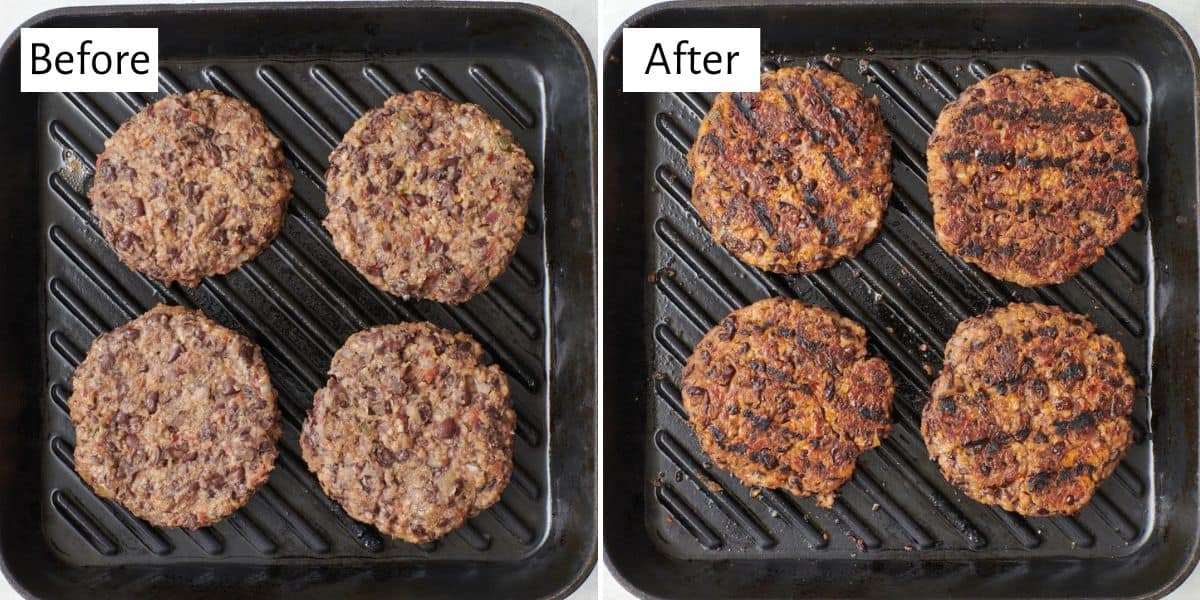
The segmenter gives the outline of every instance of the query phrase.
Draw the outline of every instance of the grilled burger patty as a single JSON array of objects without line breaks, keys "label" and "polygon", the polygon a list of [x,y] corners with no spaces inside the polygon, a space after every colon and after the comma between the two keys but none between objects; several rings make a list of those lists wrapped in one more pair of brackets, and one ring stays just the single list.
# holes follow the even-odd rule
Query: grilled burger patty
[{"label": "grilled burger patty", "polygon": [[1003,70],[973,85],[942,110],[928,145],[929,188],[937,237],[943,248],[999,278],[1026,286],[1061,283],[1097,261],[1108,246],[1117,241],[1141,210],[1145,190],[1138,176],[1138,150],[1117,101],[1080,78],[1057,77],[1046,71]]},{"label": "grilled burger patty", "polygon": [[192,288],[204,277],[226,273],[258,255],[280,232],[294,180],[284,161],[280,140],[268,130],[258,110],[244,101],[207,90],[168,96],[147,106],[122,125],[105,144],[105,149],[97,158],[95,179],[88,195],[103,235],[124,264],[166,284],[177,282]]},{"label": "grilled burger patty", "polygon": [[75,469],[97,495],[117,501],[135,515],[157,526],[200,528],[215,523],[242,507],[267,479],[276,458],[276,444],[281,432],[275,393],[259,348],[246,338],[207,319],[198,311],[160,305],[130,322],[98,337],[76,370],[68,405],[76,434]]},{"label": "grilled burger patty", "polygon": [[414,297],[459,304],[480,293],[507,268],[521,237],[533,184],[533,167],[526,154],[500,122],[475,104],[458,104],[436,93],[419,91],[391,96],[382,107],[369,111],[354,124],[330,155],[330,166],[326,174],[328,214],[324,222],[339,253],[377,287],[402,298]]},{"label": "grilled burger patty", "polygon": [[891,144],[875,98],[867,99],[861,89],[834,72],[813,68],[787,68],[762,75],[762,91],[750,94],[720,93],[702,123],[687,159],[694,174],[692,201],[716,240],[741,261],[776,273],[808,273],[834,265],[840,259],[857,255],[876,235],[891,193]]},{"label": "grilled burger patty", "polygon": [[974,500],[1030,516],[1075,514],[1088,503],[1099,484],[1111,474],[1132,442],[1130,419],[1135,386],[1119,342],[1097,332],[1088,318],[1051,306],[1018,303],[991,310],[961,323],[947,345],[942,372],[932,386],[931,399],[923,410],[922,433],[932,458],[937,461],[945,478]]},{"label": "grilled burger patty", "polygon": [[427,323],[403,323],[372,328],[352,335],[333,357],[327,385],[317,392],[300,438],[303,457],[327,494],[338,502],[353,519],[372,524],[386,534],[415,544],[436,540],[499,500],[510,479],[515,418],[506,379],[498,367],[481,365],[482,348],[467,333],[454,334]]},{"label": "grilled burger patty", "polygon": [[743,307],[726,316],[700,340],[682,372],[683,402],[702,449],[719,466],[730,471],[748,485],[784,489],[797,496],[816,496],[818,504],[831,507],[835,490],[851,477],[858,455],[878,445],[891,429],[890,411],[894,389],[890,372],[884,360],[866,357],[866,334],[861,326],[826,309],[793,299],[771,298]]}]

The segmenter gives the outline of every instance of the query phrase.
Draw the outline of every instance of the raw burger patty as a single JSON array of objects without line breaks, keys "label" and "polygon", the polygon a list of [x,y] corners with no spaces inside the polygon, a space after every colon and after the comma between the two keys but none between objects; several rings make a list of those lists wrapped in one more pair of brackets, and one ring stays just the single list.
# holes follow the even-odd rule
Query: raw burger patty
[{"label": "raw burger patty", "polygon": [[481,365],[482,348],[467,333],[454,334],[427,323],[405,323],[375,327],[352,335],[333,357],[327,385],[317,392],[300,439],[304,458],[329,496],[338,502],[352,518],[373,525],[385,534],[416,544],[436,540],[498,501],[511,475],[515,420],[505,376],[498,367]]},{"label": "raw burger patty", "polygon": [[275,393],[259,348],[246,338],[207,319],[198,311],[161,305],[130,322],[98,337],[74,374],[73,391],[68,404],[76,435],[75,470],[99,496],[117,501],[135,515],[156,526],[199,528],[215,523],[244,505],[259,486],[266,482],[277,454],[276,444],[281,431]]},{"label": "raw burger patty", "polygon": [[1046,71],[1003,70],[973,85],[942,110],[928,145],[929,188],[937,238],[943,248],[999,278],[1028,287],[1061,283],[1096,262],[1124,233],[1141,210],[1145,193],[1138,175],[1138,152],[1125,118],[1116,100],[1079,78],[1057,77]]},{"label": "raw burger patty", "polygon": [[123,124],[107,142],[97,161],[97,172],[88,195],[104,236],[124,264],[168,285],[175,282],[194,288],[203,277],[226,273],[258,255],[280,233],[294,178],[285,164],[280,141],[267,128],[258,110],[245,102],[207,90],[166,97],[147,106]]},{"label": "raw burger patty", "polygon": [[420,91],[391,96],[383,107],[369,111],[354,124],[330,157],[330,167],[326,174],[328,214],[324,222],[339,253],[374,285],[401,298],[420,298],[459,304],[480,293],[507,268],[521,237],[533,183],[533,167],[525,153],[499,121],[474,104],[458,104],[438,94]]},{"label": "raw burger patty", "polygon": [[702,122],[687,160],[694,174],[692,201],[716,240],[741,261],[766,270],[782,273],[808,273],[834,265],[840,259],[857,255],[877,234],[891,194],[891,144],[875,98],[867,99],[861,89],[834,72],[813,68],[787,68],[761,75],[761,93],[720,93]]},{"label": "raw burger patty", "polygon": [[1075,514],[1089,502],[1099,484],[1112,473],[1132,441],[1130,419],[1135,389],[1120,343],[1097,332],[1088,318],[1051,306],[1015,303],[963,321],[947,344],[943,369],[932,387],[931,399],[923,410],[922,433],[927,447],[946,478],[972,499],[1030,516]]},{"label": "raw burger patty", "polygon": [[684,406],[704,452],[720,467],[730,471],[747,485],[784,489],[797,496],[816,496],[819,505],[831,507],[835,490],[851,477],[858,455],[878,445],[891,429],[890,411],[894,389],[890,372],[884,360],[866,357],[866,334],[861,326],[826,309],[795,300],[772,297],[731,312],[703,337],[683,369],[682,384]]}]

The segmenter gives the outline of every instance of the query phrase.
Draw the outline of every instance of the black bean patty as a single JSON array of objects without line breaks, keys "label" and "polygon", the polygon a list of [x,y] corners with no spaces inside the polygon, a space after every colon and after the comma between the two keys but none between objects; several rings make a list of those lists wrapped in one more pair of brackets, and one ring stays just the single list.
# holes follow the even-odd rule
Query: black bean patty
[{"label": "black bean patty", "polygon": [[704,452],[719,466],[730,471],[748,485],[784,489],[797,496],[816,496],[819,505],[831,506],[835,490],[851,477],[858,455],[878,445],[891,429],[890,411],[894,389],[890,372],[884,360],[866,357],[866,334],[861,326],[826,309],[795,300],[774,298],[754,303],[728,314],[699,342],[683,370],[682,386],[684,406]]},{"label": "black bean patty", "polygon": [[533,167],[526,154],[500,122],[475,104],[458,104],[438,94],[420,91],[391,96],[383,107],[369,111],[354,124],[330,157],[330,167],[326,174],[328,214],[324,222],[339,253],[377,287],[402,298],[420,298],[459,304],[480,293],[507,268],[521,237],[533,184]]},{"label": "black bean patty", "polygon": [[1061,283],[1096,262],[1124,233],[1142,209],[1144,186],[1138,175],[1138,151],[1125,118],[1115,100],[1080,78],[1056,77],[1049,72],[1004,70],[976,83],[942,111],[928,145],[929,188],[937,237],[943,248],[1001,279],[1027,286]]},{"label": "black bean patty", "polygon": [[117,501],[135,515],[157,526],[198,528],[215,523],[244,505],[259,486],[265,483],[274,464],[281,429],[275,393],[259,348],[246,338],[207,319],[198,311],[160,305],[130,322],[98,337],[73,375],[73,391],[68,404],[76,435],[75,469],[99,496]]},{"label": "black bean patty", "polygon": [[325,490],[354,519],[374,525],[384,534],[418,544],[438,539],[499,500],[512,471],[512,441],[516,422],[506,378],[498,367],[481,365],[482,348],[467,333],[454,334],[425,322],[378,326],[352,335],[333,357],[326,386],[317,391],[300,439],[304,459]]},{"label": "black bean patty", "polygon": [[1087,504],[1102,481],[1111,474],[1130,445],[1134,385],[1120,343],[1098,332],[1087,318],[1052,306],[1016,303],[963,321],[947,345],[943,370],[932,386],[931,399],[923,410],[922,433],[932,458],[937,461],[945,478],[974,500],[1030,516],[1075,514]]},{"label": "black bean patty", "polygon": [[692,201],[715,238],[742,262],[778,273],[806,273],[829,267],[842,258],[855,256],[876,236],[891,194],[891,144],[875,98],[866,98],[861,89],[834,72],[813,68],[787,68],[763,75],[760,93],[721,93],[702,122],[687,160],[694,174]]},{"label": "black bean patty", "polygon": [[280,232],[294,180],[284,161],[280,140],[268,130],[258,110],[248,103],[208,90],[168,96],[144,108],[118,128],[98,157],[95,178],[88,195],[104,236],[124,264],[168,285],[175,282],[194,288],[204,276],[226,273],[258,255]]}]

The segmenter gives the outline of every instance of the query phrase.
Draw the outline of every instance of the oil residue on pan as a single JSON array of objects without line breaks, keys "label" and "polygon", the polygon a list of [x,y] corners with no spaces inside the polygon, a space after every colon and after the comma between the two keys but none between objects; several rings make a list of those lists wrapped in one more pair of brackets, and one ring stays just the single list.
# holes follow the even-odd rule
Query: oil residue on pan
[{"label": "oil residue on pan", "polygon": [[[586,54],[564,23],[537,9],[503,6],[376,8],[311,5],[290,12],[259,8],[182,7],[159,12],[81,9],[41,17],[46,24],[80,23],[161,27],[160,93],[71,93],[35,96],[31,127],[38,147],[37,179],[41,220],[26,252],[40,269],[44,388],[40,418],[20,433],[37,441],[37,483],[23,502],[40,507],[40,522],[24,523],[24,538],[42,542],[44,552],[3,558],[19,589],[59,598],[98,572],[107,591],[200,595],[218,586],[247,593],[286,580],[293,594],[331,595],[398,589],[417,596],[442,592],[450,585],[511,595],[562,596],[580,582],[594,556],[594,502],[587,470],[594,424],[583,416],[591,409],[593,362],[566,332],[594,329],[591,238],[573,229],[593,224],[591,117],[586,110],[549,96],[549,86],[588,89]],[[97,498],[72,470],[73,431],[66,407],[72,373],[94,338],[162,302],[201,309],[211,318],[249,336],[261,346],[280,399],[284,432],[272,477],[242,510],[213,526],[196,530],[152,528],[115,503]],[[376,324],[424,320],[473,335],[507,376],[517,417],[513,476],[500,501],[440,541],[419,545],[403,543],[351,519],[321,489],[301,458],[296,436],[333,353],[350,334]],[[524,233],[509,269],[483,293],[462,305],[402,301],[371,286],[337,254],[323,226],[325,159],[355,118],[393,93],[429,89],[456,100],[478,103],[505,125],[529,155],[537,173]],[[196,289],[163,286],[123,266],[102,239],[86,197],[97,152],[122,121],[162,95],[205,87],[255,104],[281,141],[297,180],[283,232],[262,255],[226,276],[206,278]],[[447,41],[477,34],[472,52],[439,42],[420,52],[384,52],[389,48],[410,48],[419,30]],[[539,30],[539,42],[511,39],[494,32]],[[295,31],[318,31],[310,46],[295,47]],[[570,395],[570,403],[551,403],[551,391]],[[346,579],[358,573],[372,578],[346,588]],[[250,21],[259,33],[238,37]],[[568,282],[560,273],[576,270],[580,275]],[[576,356],[572,365],[560,364],[560,355]],[[523,560],[530,566],[514,571],[511,563]],[[238,41],[260,38],[251,49]]]},{"label": "oil residue on pan", "polygon": [[[1034,595],[1107,594],[1167,585],[1169,572],[1123,577],[1108,573],[1117,557],[1159,556],[1165,530],[1180,526],[1185,539],[1195,539],[1195,521],[1162,513],[1163,502],[1195,503],[1195,472],[1164,473],[1163,455],[1186,455],[1195,435],[1176,431],[1181,440],[1166,439],[1161,421],[1151,421],[1151,392],[1179,419],[1195,419],[1195,374],[1171,372],[1184,395],[1180,403],[1151,383],[1151,356],[1163,360],[1156,267],[1173,260],[1174,268],[1195,269],[1195,248],[1166,257],[1150,233],[1163,220],[1169,195],[1193,213],[1197,186],[1194,164],[1178,173],[1168,157],[1182,151],[1194,163],[1195,130],[1168,138],[1151,110],[1169,112],[1191,128],[1195,118],[1190,93],[1167,96],[1149,75],[1168,66],[1102,51],[1074,52],[1054,47],[1011,50],[1002,34],[1017,31],[1009,22],[997,30],[996,52],[914,50],[904,30],[874,38],[870,48],[836,29],[839,23],[861,31],[882,31],[918,17],[912,7],[733,7],[706,4],[646,11],[627,26],[762,26],[765,70],[805,65],[834,70],[878,97],[893,141],[895,190],[879,236],[861,255],[811,275],[783,277],[744,265],[714,242],[690,202],[691,178],[685,158],[714,94],[615,94],[619,81],[606,80],[606,221],[641,225],[610,228],[605,247],[635,248],[624,258],[606,257],[606,278],[637,272],[644,285],[606,292],[607,314],[645,310],[637,320],[606,321],[606,340],[645,337],[645,352],[606,353],[606,433],[625,453],[619,474],[606,455],[606,550],[618,578],[652,596],[688,593],[776,596],[797,592],[816,595],[989,595],[1023,589]],[[1062,285],[1028,289],[1002,282],[943,252],[936,241],[926,187],[925,146],[939,110],[967,86],[1004,67],[1048,70],[1085,79],[1116,98],[1133,130],[1151,195],[1146,211],[1098,263]],[[949,336],[962,319],[1013,301],[1043,302],[1088,315],[1099,329],[1122,343],[1138,387],[1134,413],[1135,446],[1087,507],[1076,517],[1027,518],[969,500],[942,478],[920,438],[920,414]],[[868,329],[870,352],[888,360],[896,380],[895,429],[879,448],[862,456],[852,479],[829,511],[780,491],[749,488],[707,460],[689,427],[678,387],[681,369],[701,336],[732,310],[770,296],[793,297],[832,308]],[[942,32],[978,13],[959,6],[938,19],[932,32]],[[645,397],[645,414],[617,418],[612,403]],[[1159,237],[1195,246],[1195,221]],[[1193,303],[1173,316],[1191,336],[1197,326]],[[1167,348],[1182,371],[1195,362],[1194,348]],[[607,75],[619,77],[619,38],[613,38]],[[1054,16],[1031,8],[1021,18],[1054,23]],[[951,49],[965,34],[957,31],[938,43]],[[780,22],[807,23],[800,30],[770,27]],[[612,129],[615,122],[637,122],[642,128]],[[1183,552],[1175,569],[1189,567],[1191,555]],[[642,470],[627,469],[632,460],[642,460]]]}]

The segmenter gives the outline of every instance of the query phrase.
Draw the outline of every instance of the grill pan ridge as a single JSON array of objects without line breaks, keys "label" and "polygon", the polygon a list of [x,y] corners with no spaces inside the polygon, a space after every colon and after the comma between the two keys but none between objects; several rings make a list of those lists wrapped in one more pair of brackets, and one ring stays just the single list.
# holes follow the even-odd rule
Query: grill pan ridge
[{"label": "grill pan ridge", "polygon": [[[1185,34],[1163,14],[1132,3],[766,3],[677,2],[654,7],[630,18],[625,27],[762,27],[763,70],[804,64],[835,70],[877,97],[893,140],[895,191],[878,238],[857,257],[808,276],[783,277],[741,264],[715,242],[692,208],[686,154],[715,94],[620,94],[620,33],[606,51],[605,246],[628,251],[606,257],[606,280],[638,283],[606,289],[605,337],[610,340],[643,339],[642,347],[605,348],[605,549],[614,572],[628,587],[647,597],[810,596],[1142,596],[1163,594],[1192,569],[1196,550],[1196,161],[1195,52]],[[1047,70],[1088,80],[1118,99],[1134,133],[1149,194],[1145,213],[1100,262],[1062,285],[1028,289],[1006,284],[943,252],[936,243],[926,187],[925,144],[941,107],[967,86],[1003,67]],[[1121,341],[1138,385],[1134,415],[1135,445],[1092,502],[1076,517],[1028,518],[973,502],[944,481],[920,439],[920,409],[941,366],[941,351],[959,321],[1010,301],[1039,301],[1089,315],[1101,330]],[[706,459],[687,423],[678,388],[681,368],[702,335],[730,310],[769,296],[793,297],[830,307],[865,325],[871,352],[888,360],[897,383],[893,432],[881,447],[864,455],[830,511],[778,491],[750,489]]]},{"label": "grill pan ridge", "polygon": [[[6,85],[5,108],[29,120],[26,126],[5,125],[10,140],[37,140],[30,158],[6,166],[4,218],[29,232],[11,234],[5,242],[8,320],[3,362],[16,366],[3,374],[12,384],[3,418],[7,458],[0,542],[5,572],[20,590],[31,596],[82,597],[103,591],[124,596],[207,596],[222,588],[244,595],[350,596],[394,592],[431,597],[476,593],[529,597],[562,597],[581,582],[595,556],[593,465],[594,361],[592,350],[575,333],[594,328],[593,104],[577,102],[579,89],[592,90],[590,63],[574,31],[549,13],[523,5],[461,3],[335,4],[114,7],[57,11],[34,18],[36,26],[148,26],[160,28],[160,93],[17,95],[17,52],[10,40],[0,66]],[[66,408],[72,373],[95,337],[162,302],[194,307],[260,343],[280,399],[284,429],[278,461],[269,481],[241,511],[213,526],[194,531],[151,527],[113,502],[97,498],[72,470],[73,429]],[[508,377],[517,416],[513,478],[501,501],[440,541],[419,545],[403,543],[351,519],[325,494],[300,457],[297,434],[333,353],[351,333],[372,325],[416,319],[472,333]],[[339,257],[323,227],[326,157],[355,119],[394,92],[436,90],[455,100],[477,102],[509,128],[535,164],[536,177],[526,228],[509,269],[480,296],[460,306],[401,300],[376,289]],[[226,276],[206,278],[195,290],[160,285],[123,266],[101,237],[86,196],[96,154],[120,123],[163,94],[212,88],[256,105],[280,139],[297,179],[283,232],[261,255]]]}]

